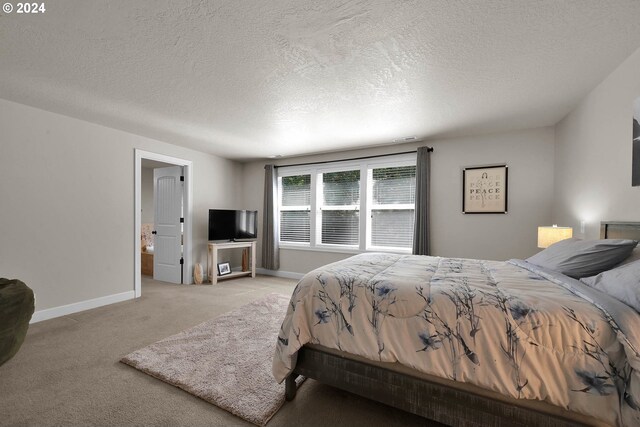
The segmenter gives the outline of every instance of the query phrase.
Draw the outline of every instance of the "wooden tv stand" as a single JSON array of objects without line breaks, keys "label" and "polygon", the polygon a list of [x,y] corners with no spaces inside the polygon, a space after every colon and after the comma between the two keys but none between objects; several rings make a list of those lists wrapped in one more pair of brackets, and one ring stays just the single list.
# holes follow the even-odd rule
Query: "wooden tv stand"
[{"label": "wooden tv stand", "polygon": [[[208,278],[212,284],[216,284],[218,280],[221,280],[250,275],[255,279],[256,272],[255,253],[256,245],[256,241],[249,241],[245,242],[232,242],[218,243],[208,242],[208,255],[207,262],[208,266],[207,271]],[[250,269],[247,271],[233,271],[229,274],[222,276],[218,276],[217,266],[218,264],[218,251],[226,249],[232,249],[234,248],[249,248],[250,254]]]}]

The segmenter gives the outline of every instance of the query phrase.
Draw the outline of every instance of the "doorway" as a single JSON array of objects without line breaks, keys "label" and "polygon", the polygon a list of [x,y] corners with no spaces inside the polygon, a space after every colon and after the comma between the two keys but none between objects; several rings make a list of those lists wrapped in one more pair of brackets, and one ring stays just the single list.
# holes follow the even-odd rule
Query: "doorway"
[{"label": "doorway", "polygon": [[183,284],[191,284],[192,256],[192,162],[190,161],[136,149],[135,154],[134,189],[135,228],[134,233],[134,287],[135,297],[141,297],[142,258],[144,253],[141,246],[142,224],[149,224],[150,213],[149,196],[143,186],[149,178],[149,170],[159,171],[172,166],[182,168],[183,183],[184,187],[182,209],[182,223],[180,224],[182,233],[182,263],[178,267]]}]

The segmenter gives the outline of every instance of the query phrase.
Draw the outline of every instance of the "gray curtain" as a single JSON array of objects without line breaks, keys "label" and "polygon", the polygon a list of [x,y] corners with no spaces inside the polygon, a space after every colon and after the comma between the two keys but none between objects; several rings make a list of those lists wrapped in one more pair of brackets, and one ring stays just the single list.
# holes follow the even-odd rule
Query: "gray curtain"
[{"label": "gray curtain", "polygon": [[415,216],[413,247],[413,254],[418,255],[430,255],[429,234],[430,181],[430,152],[432,149],[428,147],[420,147],[417,151],[416,176]]},{"label": "gray curtain", "polygon": [[262,257],[262,266],[267,269],[272,270],[279,270],[279,247],[278,243],[279,237],[279,225],[277,208],[278,204],[277,197],[277,175],[275,165],[265,165],[264,197],[263,220]]}]

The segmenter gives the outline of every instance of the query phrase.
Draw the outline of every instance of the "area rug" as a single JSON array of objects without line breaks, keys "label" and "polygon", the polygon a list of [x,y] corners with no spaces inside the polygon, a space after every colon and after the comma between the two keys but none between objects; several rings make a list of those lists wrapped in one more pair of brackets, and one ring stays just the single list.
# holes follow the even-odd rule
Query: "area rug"
[{"label": "area rug", "polygon": [[278,294],[270,294],[258,300],[211,320],[145,347],[122,358],[122,362],[186,391],[259,426],[264,426],[284,403],[284,384],[277,384],[271,373],[272,359],[281,323],[286,313],[289,297]]}]

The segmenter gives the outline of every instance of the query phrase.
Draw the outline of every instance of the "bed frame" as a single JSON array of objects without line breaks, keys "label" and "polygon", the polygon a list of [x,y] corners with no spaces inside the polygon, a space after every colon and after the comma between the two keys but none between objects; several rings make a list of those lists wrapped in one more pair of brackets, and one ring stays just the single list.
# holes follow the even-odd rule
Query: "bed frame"
[{"label": "bed frame", "polygon": [[[543,402],[526,400],[518,400],[472,386],[412,372],[408,369],[398,369],[397,364],[370,362],[357,357],[311,346],[304,346],[298,351],[296,367],[286,379],[286,401],[292,400],[296,394],[296,377],[301,376],[311,378],[328,385],[452,426],[604,426],[602,422]],[[601,222],[601,238],[626,238],[640,240],[640,222]]]},{"label": "bed frame", "polygon": [[622,222],[610,221],[608,222],[601,222],[600,233],[600,239],[629,239],[640,240],[640,222]]}]

